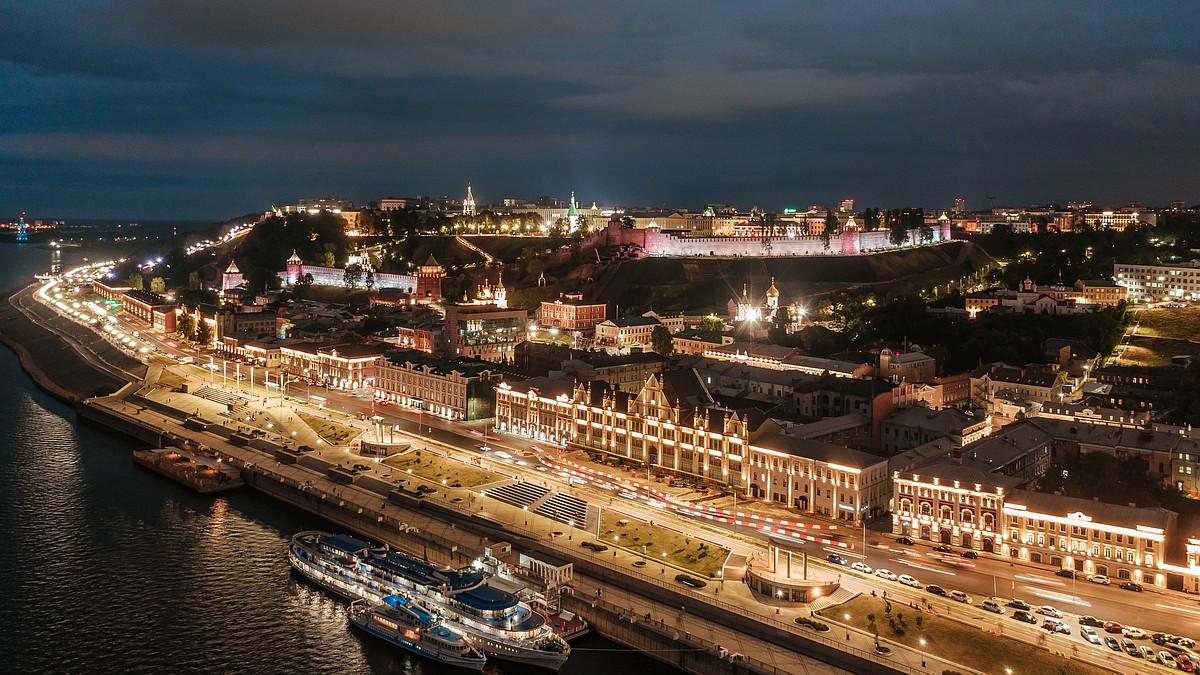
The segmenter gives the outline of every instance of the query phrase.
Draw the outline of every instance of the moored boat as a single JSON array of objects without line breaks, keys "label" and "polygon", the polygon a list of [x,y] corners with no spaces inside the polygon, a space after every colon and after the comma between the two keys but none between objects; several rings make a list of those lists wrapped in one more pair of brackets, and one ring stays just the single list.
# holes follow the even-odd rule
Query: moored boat
[{"label": "moored boat", "polygon": [[355,600],[349,608],[349,620],[355,626],[373,635],[412,652],[439,662],[473,670],[481,670],[486,662],[486,656],[459,633],[438,622],[435,617],[404,598],[396,595],[385,596],[380,603],[374,604],[366,600]]},{"label": "moored boat", "polygon": [[378,602],[389,596],[399,596],[441,620],[491,657],[557,670],[566,662],[571,649],[546,618],[515,595],[487,584],[488,574],[471,568],[455,569],[434,564],[420,558],[367,543],[352,536],[306,530],[293,536],[289,549],[289,560],[295,570],[321,587],[348,598]]}]

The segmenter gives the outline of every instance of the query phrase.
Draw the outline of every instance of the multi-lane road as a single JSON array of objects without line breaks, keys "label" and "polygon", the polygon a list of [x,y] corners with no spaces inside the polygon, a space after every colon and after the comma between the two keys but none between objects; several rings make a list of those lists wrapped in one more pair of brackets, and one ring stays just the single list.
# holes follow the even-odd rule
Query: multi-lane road
[{"label": "multi-lane road", "polygon": [[[1052,605],[1069,615],[1089,615],[1147,629],[1200,638],[1200,604],[1194,596],[1149,588],[1141,593],[1091,583],[1082,577],[1074,580],[1055,575],[1053,570],[1008,561],[982,553],[974,560],[933,552],[930,545],[899,546],[891,535],[868,531],[864,552],[861,530],[843,529],[832,535],[835,545],[809,542],[811,558],[823,559],[833,551],[851,561],[864,560],[871,568],[886,568],[897,574],[909,574],[922,582],[969,593],[977,604],[987,597],[1020,598],[1033,606]],[[368,394],[299,385],[286,388],[293,404],[319,402],[324,409],[345,413],[350,418],[382,417],[387,424],[399,425],[402,430],[469,452],[477,452],[482,444],[512,454],[529,450],[534,441],[513,436],[491,434],[488,423],[454,421],[393,405],[381,405]],[[146,326],[122,316],[116,324],[152,347],[146,357],[154,360],[168,355],[174,364],[179,357],[193,356],[197,361],[185,367],[189,374],[247,395],[271,399],[280,397],[279,372],[214,358],[215,371],[205,367],[211,360]],[[959,604],[920,590],[903,587],[829,563],[841,573],[858,578],[864,587],[905,593],[909,598],[929,600],[942,610],[972,613]],[[703,520],[704,529],[718,528],[737,540],[766,539],[762,529],[718,520]],[[567,487],[578,496],[606,504],[613,496],[612,491],[590,491],[584,486]],[[633,497],[627,506],[645,512],[646,490],[632,487],[624,493]],[[989,618],[1015,630],[1025,629],[1017,621],[993,615]],[[1084,644],[1078,633],[1078,623],[1072,620],[1074,636],[1054,638]],[[553,470],[537,476],[543,480],[562,480]],[[808,514],[796,514],[796,520],[812,520]],[[829,537],[828,531],[813,531],[814,536]],[[746,513],[753,507],[749,503],[738,510]],[[498,461],[511,461],[486,453]],[[668,515],[656,509],[661,518]]]}]

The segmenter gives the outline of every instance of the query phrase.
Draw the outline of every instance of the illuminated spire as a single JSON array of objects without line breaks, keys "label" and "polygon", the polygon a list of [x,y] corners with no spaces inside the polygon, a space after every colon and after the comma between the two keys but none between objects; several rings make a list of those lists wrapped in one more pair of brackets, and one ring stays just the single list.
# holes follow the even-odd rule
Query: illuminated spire
[{"label": "illuminated spire", "polygon": [[572,190],[568,208],[567,217],[570,225],[570,229],[574,230],[578,228],[579,218],[575,200],[575,194]]},{"label": "illuminated spire", "polygon": [[463,214],[469,216],[475,215],[476,211],[476,203],[472,191],[472,187],[469,182],[466,197],[463,202]]},{"label": "illuminated spire", "polygon": [[25,212],[22,212],[18,224],[18,228],[16,238],[16,242],[28,242],[28,234],[26,230],[25,217]]}]

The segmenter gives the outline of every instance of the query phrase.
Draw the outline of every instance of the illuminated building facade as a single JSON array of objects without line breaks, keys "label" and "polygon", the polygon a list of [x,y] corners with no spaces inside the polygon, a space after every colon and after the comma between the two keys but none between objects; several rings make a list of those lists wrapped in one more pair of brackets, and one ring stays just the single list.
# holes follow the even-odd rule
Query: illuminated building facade
[{"label": "illuminated building facade", "polygon": [[493,417],[495,396],[494,383],[502,377],[494,364],[474,359],[441,359],[417,350],[392,350],[376,366],[375,388],[377,397],[452,420],[475,420]]},{"label": "illuminated building facade", "polygon": [[1173,265],[1156,265],[1125,263],[1114,263],[1114,276],[1117,284],[1124,287],[1131,302],[1152,302],[1170,300],[1186,301],[1200,298],[1200,259]]},{"label": "illuminated building facade", "polygon": [[1177,513],[1159,508],[1140,508],[1017,489],[1020,479],[944,461],[938,464],[893,473],[893,534],[989,553],[1059,569],[1070,569],[1082,576],[1100,573],[1118,582],[1127,580],[1162,587],[1168,583],[1164,560],[1166,542],[1175,530]]},{"label": "illuminated building facade", "polygon": [[732,411],[715,404],[693,370],[679,370],[649,377],[636,395],[616,390],[602,382],[576,383],[563,379],[536,378],[518,383],[501,383],[497,389],[496,430],[585,451],[603,460],[618,459],[640,463],[653,470],[710,481],[750,497],[769,500],[828,517],[854,521],[886,509],[891,484],[885,459],[837,445],[784,434],[758,410]]},{"label": "illuminated building facade", "polygon": [[280,365],[285,372],[332,388],[354,389],[370,385],[374,380],[376,367],[383,355],[392,346],[384,344],[336,344],[306,342],[280,346]]}]

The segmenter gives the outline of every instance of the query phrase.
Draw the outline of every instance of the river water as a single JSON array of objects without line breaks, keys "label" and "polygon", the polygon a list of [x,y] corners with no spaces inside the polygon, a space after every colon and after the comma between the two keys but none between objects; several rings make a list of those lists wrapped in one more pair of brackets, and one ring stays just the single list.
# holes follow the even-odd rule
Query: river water
[{"label": "river water", "polygon": [[[0,659],[3,672],[176,673],[458,673],[348,628],[344,603],[292,576],[284,554],[287,539],[297,530],[333,527],[320,519],[247,489],[216,497],[197,495],[131,463],[130,453],[138,443],[93,425],[77,423],[72,409],[38,389],[9,350],[0,347],[0,408],[8,412],[0,429]],[[579,639],[564,674],[637,673],[672,669],[593,635]],[[0,244],[0,288],[17,287],[51,266],[51,252],[28,245]],[[484,672],[510,674],[530,672],[529,668],[493,660]],[[63,252],[65,267],[90,253],[80,248]]]}]

